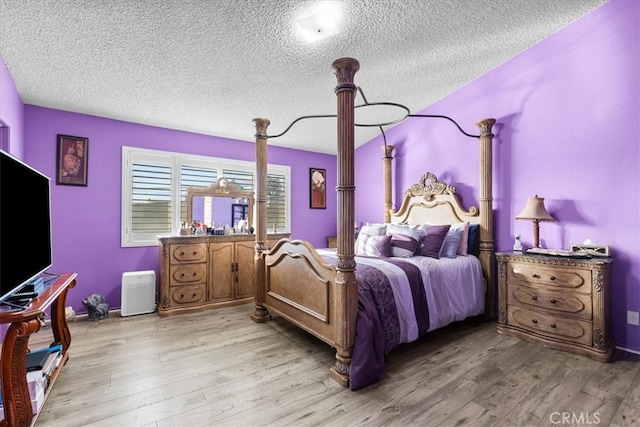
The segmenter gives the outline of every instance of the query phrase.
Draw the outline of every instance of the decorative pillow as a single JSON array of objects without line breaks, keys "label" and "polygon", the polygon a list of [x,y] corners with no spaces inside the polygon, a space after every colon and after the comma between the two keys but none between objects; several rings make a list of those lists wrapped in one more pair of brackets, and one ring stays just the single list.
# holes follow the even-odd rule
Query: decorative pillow
[{"label": "decorative pillow", "polygon": [[[378,242],[376,245],[376,248],[380,254],[379,256],[384,257],[391,257],[391,242],[392,236],[390,235],[386,235],[384,236],[380,236],[382,237]],[[374,236],[377,237],[379,236]]]},{"label": "decorative pillow", "polygon": [[468,242],[467,253],[473,255],[477,257],[479,254],[479,224],[471,224],[469,227],[469,233]]},{"label": "decorative pillow", "polygon": [[385,235],[381,236],[377,235],[375,236],[360,234],[356,240],[355,255],[360,256],[372,256],[376,257],[383,256],[390,256],[390,242],[391,238]]},{"label": "decorative pillow", "polygon": [[389,234],[394,233],[398,233],[411,235],[415,235],[416,233],[420,234],[422,225],[399,224],[386,224],[386,232]]},{"label": "decorative pillow", "polygon": [[410,257],[414,255],[418,247],[418,244],[422,236],[422,234],[416,225],[400,224],[389,224],[387,227],[387,234],[392,236],[391,241],[391,257]]},{"label": "decorative pillow", "polygon": [[376,236],[385,235],[387,228],[387,224],[372,224],[368,223],[365,225],[363,225],[359,232],[359,235],[365,234],[363,235]]},{"label": "decorative pillow", "polygon": [[390,243],[391,245],[391,257],[402,257],[404,258],[414,256],[418,246],[418,238],[405,234],[396,233],[392,233],[387,235],[391,237]]},{"label": "decorative pillow", "polygon": [[450,228],[444,240],[440,253],[440,258],[456,258],[462,232],[461,228],[454,229]]},{"label": "decorative pillow", "polygon": [[431,257],[437,259],[440,257],[440,252],[445,238],[450,228],[450,225],[437,225],[425,226],[423,229],[425,233],[422,238],[418,249],[416,255]]},{"label": "decorative pillow", "polygon": [[470,222],[461,222],[463,223],[452,224],[450,230],[461,229],[459,244],[457,251],[457,255],[467,255],[468,249],[468,240],[469,228]]}]

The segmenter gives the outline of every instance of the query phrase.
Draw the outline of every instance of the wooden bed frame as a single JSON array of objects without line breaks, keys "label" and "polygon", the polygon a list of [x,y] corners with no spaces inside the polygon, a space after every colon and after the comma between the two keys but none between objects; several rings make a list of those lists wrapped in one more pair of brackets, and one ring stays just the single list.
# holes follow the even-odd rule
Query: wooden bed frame
[{"label": "wooden bed frame", "polygon": [[[336,187],[338,208],[337,253],[337,265],[328,265],[307,241],[282,239],[270,251],[266,249],[267,226],[266,215],[266,183],[267,161],[266,151],[268,119],[258,118],[253,120],[256,130],[256,202],[257,206],[255,263],[256,267],[255,308],[251,317],[256,323],[271,320],[271,312],[276,313],[322,340],[336,349],[336,363],[330,370],[331,378],[348,388],[351,357],[355,336],[358,307],[358,292],[355,271],[354,247],[355,241],[354,225],[355,197],[354,172],[354,99],[357,88],[352,81],[360,65],[354,58],[342,58],[333,62],[332,67],[338,83],[335,89],[337,101],[338,153],[338,182]],[[480,260],[487,285],[485,314],[494,317],[494,247],[492,223],[492,127],[495,119],[486,119],[476,123],[480,130],[480,209],[473,207],[468,210],[462,208],[453,187],[438,181],[433,174],[427,173],[405,193],[403,203],[397,212],[391,209],[391,146],[384,146],[384,222],[403,223],[457,223],[465,221],[480,225]]]}]

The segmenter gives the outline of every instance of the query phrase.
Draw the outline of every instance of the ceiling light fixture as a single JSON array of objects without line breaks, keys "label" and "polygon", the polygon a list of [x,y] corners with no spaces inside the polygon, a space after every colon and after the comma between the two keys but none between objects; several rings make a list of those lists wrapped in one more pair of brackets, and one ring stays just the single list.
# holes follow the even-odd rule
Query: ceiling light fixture
[{"label": "ceiling light fixture", "polygon": [[310,43],[318,41],[339,33],[337,21],[338,12],[336,7],[330,7],[332,2],[320,2],[316,10],[296,20],[298,31],[303,38]]}]

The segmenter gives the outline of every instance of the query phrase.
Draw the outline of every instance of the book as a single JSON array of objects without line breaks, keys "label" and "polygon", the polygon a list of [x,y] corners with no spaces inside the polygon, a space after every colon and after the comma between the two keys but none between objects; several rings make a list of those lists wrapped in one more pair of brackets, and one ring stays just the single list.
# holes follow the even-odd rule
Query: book
[{"label": "book", "polygon": [[49,353],[49,355],[44,365],[43,366],[42,372],[44,376],[50,377],[52,372],[53,372],[58,365],[57,360],[58,362],[58,358],[61,353],[59,352],[52,352],[54,353]]},{"label": "book", "polygon": [[50,351],[39,351],[41,350],[27,353],[26,362],[26,368],[27,372],[42,370],[50,354]]}]

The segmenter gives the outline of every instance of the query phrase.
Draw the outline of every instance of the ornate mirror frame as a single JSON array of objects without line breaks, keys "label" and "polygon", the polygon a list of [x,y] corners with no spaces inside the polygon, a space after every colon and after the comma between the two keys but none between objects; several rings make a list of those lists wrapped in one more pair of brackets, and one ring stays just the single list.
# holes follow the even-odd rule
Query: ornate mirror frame
[{"label": "ornate mirror frame", "polygon": [[242,189],[230,180],[224,177],[220,177],[217,182],[213,183],[208,187],[187,187],[186,201],[187,207],[187,220],[190,225],[193,221],[193,198],[197,196],[212,197],[220,197],[244,199],[248,199],[248,222],[251,227],[253,223],[254,199],[254,192]]}]

